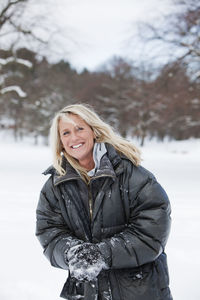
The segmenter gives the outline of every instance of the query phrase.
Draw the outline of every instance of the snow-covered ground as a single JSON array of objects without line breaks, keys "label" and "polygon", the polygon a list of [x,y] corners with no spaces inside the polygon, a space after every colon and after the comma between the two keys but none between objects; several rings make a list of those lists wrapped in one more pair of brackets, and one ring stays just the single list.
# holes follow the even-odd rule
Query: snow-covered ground
[{"label": "snow-covered ground", "polygon": [[[34,146],[29,143],[16,143],[1,138],[0,157],[0,180],[1,184],[0,195],[0,218],[1,222],[0,231],[1,250],[0,279],[0,300],[14,300],[18,299],[25,300],[53,300],[60,299],[59,294],[67,275],[66,271],[51,267],[47,259],[43,256],[41,247],[35,236],[35,212],[40,190],[47,177],[40,174],[51,164],[51,154],[49,148],[44,146]],[[143,165],[155,174],[158,180],[166,190],[171,200],[172,210],[172,228],[166,251],[168,255],[170,274],[171,289],[175,300],[200,300],[200,294],[199,278],[200,260],[199,254],[200,240],[200,139],[187,141],[158,143],[154,141],[146,143],[142,150],[143,154]]]}]

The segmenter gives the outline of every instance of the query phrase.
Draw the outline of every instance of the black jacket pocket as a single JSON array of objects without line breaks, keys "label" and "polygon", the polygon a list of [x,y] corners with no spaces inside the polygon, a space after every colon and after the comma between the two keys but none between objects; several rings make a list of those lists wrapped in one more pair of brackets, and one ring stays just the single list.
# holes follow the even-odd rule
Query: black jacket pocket
[{"label": "black jacket pocket", "polygon": [[72,278],[68,277],[66,282],[65,283],[61,292],[60,297],[61,297],[65,299],[71,300],[80,299],[84,299],[84,283],[78,281]]},{"label": "black jacket pocket", "polygon": [[152,265],[152,263],[149,263],[140,267],[127,269],[115,270],[115,272],[117,279],[121,296],[121,299],[127,299],[148,300],[156,300],[158,299],[155,287],[155,280]]}]

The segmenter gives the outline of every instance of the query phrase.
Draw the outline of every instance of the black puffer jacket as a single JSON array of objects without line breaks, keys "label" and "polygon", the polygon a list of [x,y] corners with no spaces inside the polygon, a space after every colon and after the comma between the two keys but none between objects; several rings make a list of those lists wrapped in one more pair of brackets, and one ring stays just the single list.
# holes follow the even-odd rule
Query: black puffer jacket
[{"label": "black puffer jacket", "polygon": [[[106,144],[108,153],[101,159],[100,168],[92,179],[88,187],[75,170],[70,166],[66,160],[62,161],[67,169],[67,175],[58,177],[54,170],[51,166],[44,174],[52,174],[42,189],[37,209],[37,225],[36,234],[44,249],[44,253],[53,266],[67,270],[68,267],[64,257],[64,252],[69,248],[72,241],[79,240],[96,243],[101,242],[101,251],[111,266],[109,270],[101,271],[96,282],[79,282],[69,277],[66,282],[60,296],[68,300],[78,299],[95,300],[98,293],[98,299],[107,300],[172,300],[169,286],[169,280],[166,256],[164,252],[170,229],[170,203],[165,192],[152,174],[141,166],[137,167],[124,157],[119,156],[111,145]],[[90,192],[92,196],[93,206],[92,220],[90,220],[88,200]]]}]

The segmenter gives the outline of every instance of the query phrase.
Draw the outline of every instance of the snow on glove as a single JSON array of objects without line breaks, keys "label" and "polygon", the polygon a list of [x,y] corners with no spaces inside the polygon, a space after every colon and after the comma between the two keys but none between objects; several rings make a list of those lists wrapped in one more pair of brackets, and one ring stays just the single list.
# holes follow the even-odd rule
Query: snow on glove
[{"label": "snow on glove", "polygon": [[77,245],[73,247],[69,250],[67,254],[67,258],[69,262],[69,268],[71,276],[74,277],[79,280],[84,281],[91,281],[95,279],[101,271],[103,269],[108,269],[108,267],[102,255],[101,254],[97,245],[90,243],[82,243],[84,244]]},{"label": "snow on glove", "polygon": [[70,248],[71,249],[73,247],[81,244],[84,243],[83,241],[75,238],[69,237],[68,238],[66,244],[66,248],[64,252],[64,259],[67,265],[69,265],[68,258],[67,259],[67,254]]}]

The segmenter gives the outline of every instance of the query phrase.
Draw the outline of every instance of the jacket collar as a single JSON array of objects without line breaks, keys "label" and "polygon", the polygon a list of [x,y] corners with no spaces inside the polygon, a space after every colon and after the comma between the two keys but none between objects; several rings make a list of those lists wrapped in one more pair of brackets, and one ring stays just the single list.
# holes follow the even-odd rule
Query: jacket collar
[{"label": "jacket collar", "polygon": [[[92,178],[92,180],[93,180],[99,177],[112,177],[114,180],[117,175],[118,175],[123,172],[123,167],[121,162],[122,160],[120,156],[116,151],[114,147],[110,144],[106,143],[105,145],[107,150],[107,153],[102,157],[101,161],[100,166],[96,173]],[[61,176],[58,174],[53,166],[50,166],[47,170],[42,173],[45,175],[49,174],[53,175],[53,179],[54,185],[57,185],[63,182],[71,180],[76,180],[81,179],[81,177],[77,170],[74,169],[63,155],[62,163],[62,167],[67,171],[65,175]]]}]

